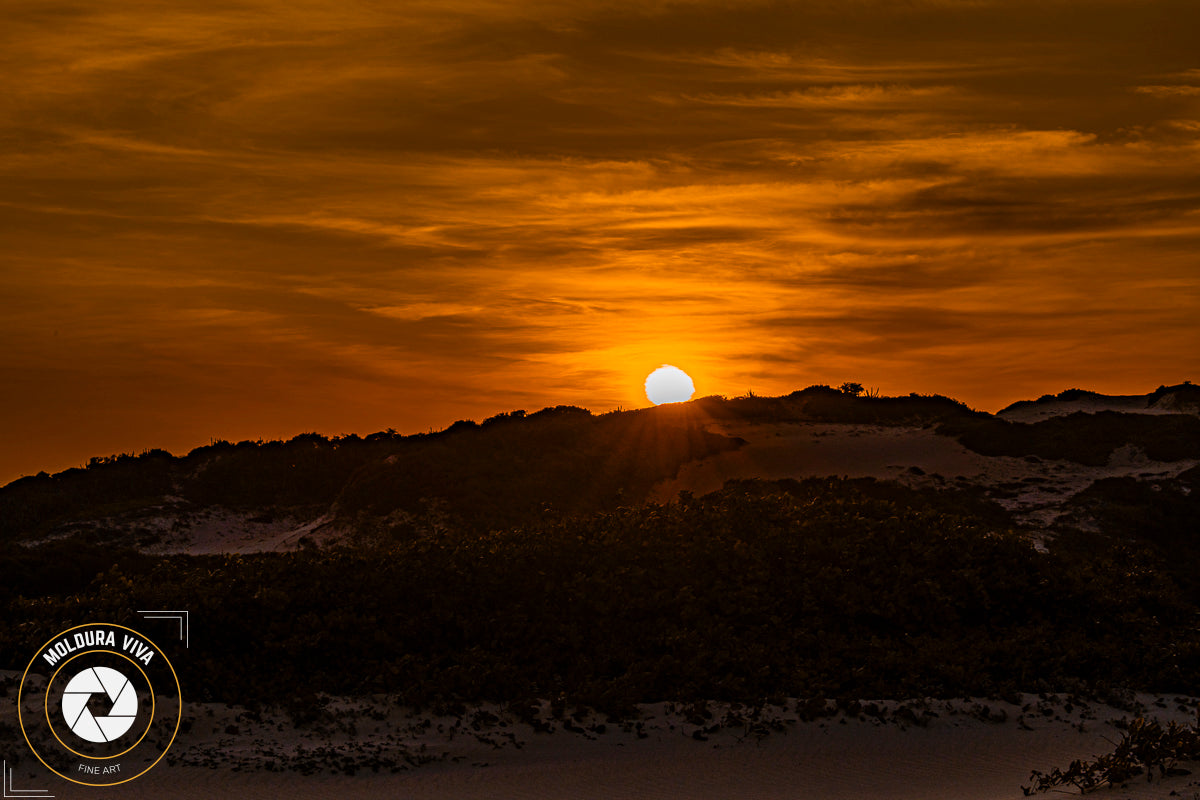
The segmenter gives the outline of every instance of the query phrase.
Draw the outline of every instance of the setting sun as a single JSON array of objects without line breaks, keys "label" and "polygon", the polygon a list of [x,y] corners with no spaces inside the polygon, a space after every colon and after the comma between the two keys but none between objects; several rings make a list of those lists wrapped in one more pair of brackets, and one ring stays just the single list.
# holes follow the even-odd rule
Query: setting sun
[{"label": "setting sun", "polygon": [[648,375],[645,383],[646,397],[656,405],[679,402],[684,402],[690,399],[695,391],[694,384],[690,376],[679,368],[665,364]]}]

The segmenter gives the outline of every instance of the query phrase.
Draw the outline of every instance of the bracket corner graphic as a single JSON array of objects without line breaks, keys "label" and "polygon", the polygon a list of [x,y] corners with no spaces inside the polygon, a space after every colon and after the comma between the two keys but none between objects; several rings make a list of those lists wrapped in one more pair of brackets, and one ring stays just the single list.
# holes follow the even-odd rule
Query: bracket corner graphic
[{"label": "bracket corner graphic", "polygon": [[138,610],[138,613],[149,619],[175,619],[179,621],[179,639],[185,643],[185,648],[190,648],[190,627],[189,612],[186,610]]},{"label": "bracket corner graphic", "polygon": [[0,770],[3,774],[2,779],[3,789],[2,798],[24,798],[28,800],[41,800],[45,798],[54,798],[55,796],[49,793],[49,789],[16,789],[13,785],[13,768],[8,766],[7,761],[0,761]]}]

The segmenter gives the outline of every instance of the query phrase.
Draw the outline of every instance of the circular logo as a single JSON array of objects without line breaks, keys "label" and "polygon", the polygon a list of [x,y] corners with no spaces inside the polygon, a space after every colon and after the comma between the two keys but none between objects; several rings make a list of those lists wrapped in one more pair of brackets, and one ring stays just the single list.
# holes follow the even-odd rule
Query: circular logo
[{"label": "circular logo", "polygon": [[183,713],[178,678],[165,653],[144,635],[122,625],[94,623],[65,630],[42,646],[24,672],[18,695],[18,716],[22,732],[36,757],[53,772],[68,780],[85,785],[111,786],[135,779],[159,762],[175,739]]}]

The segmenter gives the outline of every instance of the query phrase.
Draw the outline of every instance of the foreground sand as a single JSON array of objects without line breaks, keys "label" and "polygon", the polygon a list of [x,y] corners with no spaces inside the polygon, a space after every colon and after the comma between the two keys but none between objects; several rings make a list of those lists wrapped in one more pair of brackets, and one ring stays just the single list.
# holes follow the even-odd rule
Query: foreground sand
[{"label": "foreground sand", "polygon": [[[878,798],[1016,800],[1034,768],[1045,770],[1110,750],[1121,731],[1113,723],[1138,711],[1025,694],[1017,704],[993,701],[932,701],[907,705],[916,715],[897,716],[898,703],[867,704],[862,712],[801,721],[793,707],[768,707],[756,723],[710,730],[731,711],[727,706],[708,705],[711,720],[701,721],[685,707],[662,704],[643,707],[641,727],[613,725],[593,716],[566,723],[553,720],[548,705],[541,716],[557,730],[539,733],[495,708],[473,709],[458,717],[412,716],[379,700],[336,703],[323,723],[297,731],[283,714],[250,715],[224,706],[189,706],[192,728],[170,751],[175,765],[160,764],[143,778],[113,789],[87,788],[56,779],[26,757],[16,769],[16,789],[48,788],[55,797],[132,798],[286,797],[292,800],[338,796],[368,798],[537,798],[552,800],[644,798],[798,798],[802,799]],[[1093,796],[1108,798],[1200,798],[1200,765],[1190,765],[1196,774],[1100,791]],[[1183,722],[1195,720],[1196,699],[1138,696],[1146,716]],[[404,758],[434,761],[410,767]],[[344,774],[346,764],[355,764],[356,775]]]}]

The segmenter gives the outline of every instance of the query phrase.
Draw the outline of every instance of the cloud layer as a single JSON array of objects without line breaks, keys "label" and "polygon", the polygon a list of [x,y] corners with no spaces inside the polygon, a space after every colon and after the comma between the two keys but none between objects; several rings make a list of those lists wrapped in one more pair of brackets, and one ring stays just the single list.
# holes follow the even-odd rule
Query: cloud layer
[{"label": "cloud layer", "polygon": [[664,361],[687,369],[701,394],[780,393],[817,382],[856,380],[887,392],[942,391],[985,409],[1070,386],[1129,393],[1198,375],[1200,336],[1200,60],[1193,47],[1200,11],[1189,2],[884,0],[828,3],[590,2],[581,3],[290,1],[48,3],[17,0],[0,29],[0,182],[1,370],[8,388],[0,400],[6,447],[0,479],[84,462],[89,455],[158,446],[182,451],[213,438],[262,438],[317,431],[421,430],[513,408],[572,402],[598,410],[643,405],[642,379]]}]

